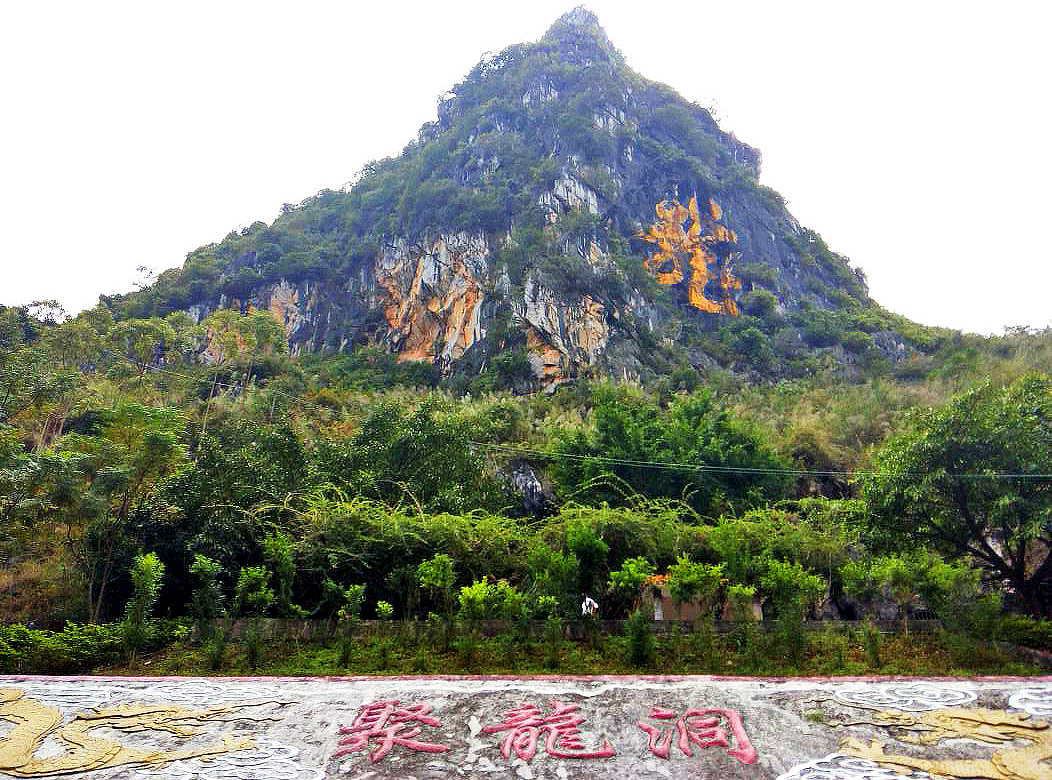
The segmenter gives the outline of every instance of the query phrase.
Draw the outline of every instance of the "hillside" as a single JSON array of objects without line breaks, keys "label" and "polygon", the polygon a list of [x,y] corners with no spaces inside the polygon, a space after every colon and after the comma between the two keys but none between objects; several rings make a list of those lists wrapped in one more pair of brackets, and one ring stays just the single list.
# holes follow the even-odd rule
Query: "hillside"
[{"label": "hillside", "polygon": [[[579,9],[560,19],[540,42],[513,47],[480,65],[440,101],[438,115],[398,157],[372,163],[346,191],[325,192],[190,256],[150,286],[69,318],[49,300],[0,311],[0,623],[125,620],[122,624],[38,637],[40,664],[25,666],[28,628],[0,632],[0,670],[66,672],[144,649],[149,611],[178,618],[341,616],[340,668],[349,669],[354,616],[405,618],[449,644],[454,621],[495,618],[558,621],[580,617],[581,593],[593,594],[605,615],[627,618],[652,580],[708,591],[708,618],[751,614],[780,620],[779,639],[761,652],[802,670],[804,618],[903,620],[936,611],[946,626],[985,638],[1014,636],[1048,649],[1052,577],[1052,331],[1009,330],[995,339],[925,328],[886,312],[868,296],[863,275],[792,218],[779,195],[758,184],[760,153],[723,132],[704,110],[631,72],[590,14]],[[828,645],[806,669],[825,669],[841,649]],[[867,667],[834,664],[839,671],[881,671],[878,647]]]},{"label": "hillside", "polygon": [[438,102],[437,121],[425,124],[399,156],[368,164],[354,185],[343,191],[324,191],[296,206],[287,204],[272,226],[260,222],[189,254],[183,267],[166,272],[146,291],[104,299],[119,318],[157,316],[183,309],[200,322],[219,309],[270,310],[284,325],[292,353],[352,352],[357,346],[378,346],[404,360],[431,364],[443,375],[476,375],[498,364],[503,385],[551,387],[579,376],[605,376],[640,382],[686,370],[706,374],[718,366],[761,377],[805,377],[832,361],[856,375],[930,353],[948,334],[890,315],[869,298],[864,275],[793,218],[779,193],[759,184],[761,153],[722,130],[706,110],[630,70],[590,12],[579,8],[558,19],[541,41],[513,46],[479,64]]}]

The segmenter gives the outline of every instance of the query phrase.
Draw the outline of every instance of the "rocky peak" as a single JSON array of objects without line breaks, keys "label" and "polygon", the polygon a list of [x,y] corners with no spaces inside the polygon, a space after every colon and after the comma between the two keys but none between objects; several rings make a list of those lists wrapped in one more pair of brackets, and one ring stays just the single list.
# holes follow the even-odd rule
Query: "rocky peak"
[{"label": "rocky peak", "polygon": [[623,65],[623,58],[614,46],[599,23],[597,16],[583,6],[579,6],[558,18],[546,33],[541,42],[555,44],[567,47],[573,46],[579,53],[586,53],[591,50],[596,50],[602,53],[607,60]]},{"label": "rocky peak", "polygon": [[553,37],[566,28],[573,28],[579,31],[591,33],[595,37],[607,38],[595,14],[581,5],[564,14],[552,24],[545,38]]},{"label": "rocky peak", "polygon": [[558,19],[540,42],[519,44],[481,62],[440,102],[437,122],[426,124],[399,157],[373,162],[353,188],[324,192],[284,211],[270,227],[262,223],[190,253],[183,269],[163,274],[156,286],[114,302],[129,317],[184,309],[201,319],[218,308],[269,309],[285,326],[293,353],[380,346],[405,361],[425,362],[448,375],[473,376],[502,371],[514,380],[551,388],[576,377],[604,375],[641,382],[676,373],[707,372],[717,366],[759,377],[805,376],[832,362],[850,367],[907,360],[930,339],[914,325],[881,310],[870,300],[862,278],[814,232],[800,228],[779,194],[758,183],[760,153],[722,130],[707,110],[629,70],[591,12],[579,7]]}]

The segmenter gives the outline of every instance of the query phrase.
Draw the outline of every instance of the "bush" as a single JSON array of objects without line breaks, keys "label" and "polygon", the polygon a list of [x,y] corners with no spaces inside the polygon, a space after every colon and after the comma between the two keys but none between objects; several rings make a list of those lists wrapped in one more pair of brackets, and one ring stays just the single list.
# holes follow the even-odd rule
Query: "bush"
[{"label": "bush", "polygon": [[760,584],[776,606],[783,634],[784,648],[792,662],[799,662],[808,645],[803,626],[810,605],[823,595],[827,588],[825,581],[819,576],[810,574],[797,562],[791,563],[770,559]]},{"label": "bush", "polygon": [[70,623],[60,632],[32,629],[20,624],[0,626],[0,673],[64,674],[83,673],[120,660],[124,643],[123,623],[88,625]]},{"label": "bush", "polygon": [[365,585],[355,584],[347,587],[342,593],[344,603],[339,610],[339,639],[340,651],[339,664],[344,667],[350,664],[353,653],[353,641],[355,625],[359,619],[364,601]]},{"label": "bush", "polygon": [[268,585],[268,575],[264,567],[245,567],[241,570],[236,587],[235,611],[240,616],[262,617],[275,601],[274,591]]},{"label": "bush", "polygon": [[747,294],[744,299],[743,306],[745,312],[750,315],[766,320],[776,311],[779,304],[778,298],[774,294],[767,290],[763,289],[755,289]]},{"label": "bush", "polygon": [[515,620],[522,615],[526,607],[526,597],[515,588],[502,579],[491,584],[486,576],[481,580],[477,580],[470,586],[461,587],[459,598],[459,617],[468,621],[491,620]]},{"label": "bush", "polygon": [[239,615],[252,617],[245,635],[245,643],[247,659],[250,667],[256,670],[262,661],[264,639],[262,619],[267,610],[272,606],[275,600],[274,592],[267,584],[268,576],[264,567],[244,567],[241,571],[236,588],[236,610]]},{"label": "bush", "polygon": [[635,667],[644,667],[649,666],[654,662],[656,655],[656,640],[652,620],[639,609],[632,614],[627,623],[626,628],[629,660]]},{"label": "bush", "polygon": [[1025,616],[1013,616],[1005,619],[1000,626],[1000,635],[1002,639],[1011,643],[1045,651],[1052,651],[1052,621],[1046,620],[1040,620]]},{"label": "bush", "polygon": [[218,579],[222,569],[218,562],[197,553],[189,571],[197,581],[197,586],[194,590],[191,599],[190,610],[196,624],[198,641],[205,642],[211,639],[214,628],[214,621],[223,615],[224,596],[220,587]]},{"label": "bush", "polygon": [[553,614],[549,616],[545,622],[546,666],[551,670],[557,670],[561,663],[562,649],[564,641],[564,627],[562,619]]},{"label": "bush", "polygon": [[861,330],[850,330],[841,334],[840,339],[841,345],[847,350],[855,353],[860,354],[873,347],[875,343],[873,337]]},{"label": "bush", "polygon": [[150,617],[158,598],[164,574],[165,567],[156,554],[152,553],[137,556],[131,570],[131,576],[134,592],[127,605],[123,627],[123,634],[125,646],[130,652],[132,659],[152,638],[154,627]]},{"label": "bush", "polygon": [[292,596],[293,582],[296,574],[295,553],[294,543],[290,535],[279,530],[263,539],[264,555],[271,572],[271,579],[275,593],[277,616],[283,618],[301,618],[305,616],[304,610],[293,603]]},{"label": "bush", "polygon": [[642,557],[633,557],[625,560],[619,570],[611,572],[608,588],[611,594],[627,602],[632,610],[637,610],[642,594],[644,585],[656,574],[656,569],[650,561]]}]

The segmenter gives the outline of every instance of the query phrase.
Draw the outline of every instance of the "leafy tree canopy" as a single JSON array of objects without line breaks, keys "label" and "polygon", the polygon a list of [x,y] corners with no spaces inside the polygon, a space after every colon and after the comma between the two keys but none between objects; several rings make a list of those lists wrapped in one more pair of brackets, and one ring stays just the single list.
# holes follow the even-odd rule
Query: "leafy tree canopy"
[{"label": "leafy tree canopy", "polygon": [[[605,501],[619,506],[627,500],[618,482],[649,498],[685,499],[701,515],[714,515],[722,510],[780,499],[786,489],[786,462],[760,436],[717,407],[712,393],[704,392],[674,400],[666,410],[636,391],[620,386],[601,387],[597,394],[594,431],[578,430],[561,437],[556,447],[557,461],[553,470],[563,492],[590,503]],[[680,464],[676,467],[657,467],[653,464]]]},{"label": "leafy tree canopy", "polygon": [[961,395],[943,408],[929,409],[918,416],[914,429],[893,438],[878,459],[878,474],[867,482],[864,494],[871,507],[873,529],[883,535],[888,546],[906,546],[921,540],[958,555],[972,556],[994,577],[1010,584],[1026,609],[1034,614],[1049,608],[1038,599],[1041,583],[1052,578],[1052,480],[1048,476],[1052,462],[1052,382],[1046,377],[1028,376],[1004,388],[990,383]]}]

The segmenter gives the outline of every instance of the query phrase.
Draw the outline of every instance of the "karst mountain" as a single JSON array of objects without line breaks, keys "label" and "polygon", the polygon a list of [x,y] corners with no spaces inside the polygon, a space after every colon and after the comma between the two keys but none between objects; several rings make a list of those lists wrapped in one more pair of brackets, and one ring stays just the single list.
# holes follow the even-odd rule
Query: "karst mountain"
[{"label": "karst mountain", "polygon": [[767,378],[802,376],[831,364],[857,374],[876,364],[898,363],[931,348],[931,331],[885,311],[869,298],[864,275],[793,218],[780,194],[760,184],[761,152],[722,130],[707,110],[631,70],[590,12],[580,7],[558,19],[540,41],[515,45],[483,60],[439,101],[436,120],[424,125],[398,156],[369,163],[352,186],[287,206],[270,226],[261,221],[189,253],[182,268],[166,271],[149,289],[105,301],[128,317],[146,317],[184,309],[200,322],[220,309],[269,310],[284,324],[292,353],[350,352],[367,345],[428,365],[445,376],[478,374],[495,366],[516,386],[550,389],[581,376],[603,376],[632,381],[721,368]]}]

